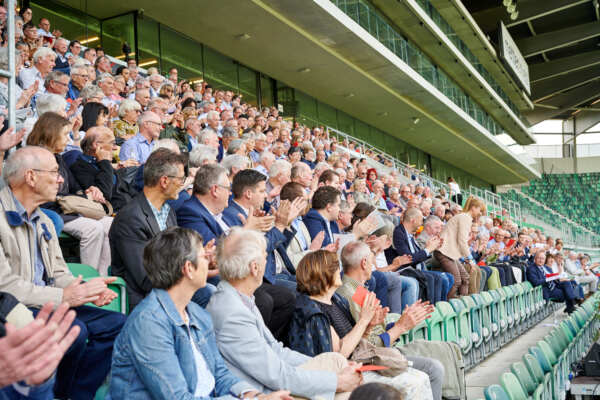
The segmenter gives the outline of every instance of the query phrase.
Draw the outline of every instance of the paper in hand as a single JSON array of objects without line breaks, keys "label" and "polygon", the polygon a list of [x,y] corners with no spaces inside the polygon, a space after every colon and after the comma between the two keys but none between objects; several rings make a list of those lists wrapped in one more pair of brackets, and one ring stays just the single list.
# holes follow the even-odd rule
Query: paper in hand
[{"label": "paper in hand", "polygon": [[358,286],[353,296],[352,295],[352,300],[361,307],[362,307],[365,300],[367,293],[368,295],[368,290],[362,286]]},{"label": "paper in hand", "polygon": [[385,366],[373,365],[364,365],[359,368],[356,369],[357,372],[373,371],[384,370],[389,368]]}]

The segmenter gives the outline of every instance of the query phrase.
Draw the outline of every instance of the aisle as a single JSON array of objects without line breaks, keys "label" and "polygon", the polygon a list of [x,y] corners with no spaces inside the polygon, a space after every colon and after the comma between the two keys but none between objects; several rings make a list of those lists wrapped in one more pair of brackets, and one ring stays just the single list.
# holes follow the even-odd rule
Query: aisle
[{"label": "aisle", "polygon": [[[472,369],[466,374],[467,394],[467,400],[484,399],[483,389],[492,384],[500,384],[500,374],[510,371],[510,366],[513,362],[520,361],[522,356],[528,351],[529,347],[533,346],[555,327],[551,325],[554,321],[554,314],[552,314],[531,329],[515,339]],[[559,323],[568,316],[561,310],[554,312]]]}]

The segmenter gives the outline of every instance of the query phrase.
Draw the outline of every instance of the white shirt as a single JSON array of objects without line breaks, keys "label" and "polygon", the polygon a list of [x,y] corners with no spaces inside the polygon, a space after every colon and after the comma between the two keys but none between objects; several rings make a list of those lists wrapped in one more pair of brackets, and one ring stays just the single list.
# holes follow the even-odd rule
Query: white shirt
[{"label": "white shirt", "polygon": [[38,88],[37,93],[41,94],[45,92],[44,83],[44,79],[41,74],[39,70],[34,66],[30,68],[24,68],[20,70],[19,77],[23,89],[26,89],[33,85],[36,80],[38,81]]},{"label": "white shirt", "polygon": [[450,188],[451,194],[461,194],[461,192],[459,186],[456,182],[451,182],[448,184]]},{"label": "white shirt", "polygon": [[215,386],[215,379],[208,367],[205,359],[198,349],[192,337],[189,325],[186,323],[189,338],[196,367],[197,377],[197,383],[194,394],[194,397],[206,397],[211,394]]},{"label": "white shirt", "polygon": [[222,213],[217,215],[213,214],[207,207],[207,209],[211,215],[215,218],[216,221],[223,231],[225,235],[228,235],[231,229],[223,220],[222,217]]}]

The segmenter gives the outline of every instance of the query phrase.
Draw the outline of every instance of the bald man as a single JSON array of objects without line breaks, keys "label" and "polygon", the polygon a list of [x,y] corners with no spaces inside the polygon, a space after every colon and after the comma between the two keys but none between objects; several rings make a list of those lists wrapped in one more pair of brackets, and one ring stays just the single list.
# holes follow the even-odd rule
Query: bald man
[{"label": "bald man", "polygon": [[117,212],[123,207],[130,202],[137,193],[133,186],[124,181],[116,172],[112,165],[113,153],[115,146],[115,138],[111,129],[101,126],[89,128],[81,144],[82,153],[70,167],[71,172],[81,187],[85,190],[90,187],[95,187],[101,191],[105,199],[110,202],[115,212]]},{"label": "bald man", "polygon": [[15,151],[5,162],[3,176],[7,186],[0,190],[0,242],[2,246],[0,253],[0,290],[11,294],[37,314],[45,303],[52,302],[56,305],[66,303],[77,312],[74,324],[80,326],[80,333],[65,355],[58,368],[55,398],[92,398],[104,380],[110,368],[113,342],[126,320],[122,314],[84,305],[90,301],[98,306],[106,305],[116,298],[116,294],[106,286],[116,278],[97,277],[83,283],[81,277],[75,278],[70,272],[63,258],[52,222],[38,206],[47,202],[55,201],[59,185],[63,183],[54,155],[47,150],[39,147],[28,146]]}]

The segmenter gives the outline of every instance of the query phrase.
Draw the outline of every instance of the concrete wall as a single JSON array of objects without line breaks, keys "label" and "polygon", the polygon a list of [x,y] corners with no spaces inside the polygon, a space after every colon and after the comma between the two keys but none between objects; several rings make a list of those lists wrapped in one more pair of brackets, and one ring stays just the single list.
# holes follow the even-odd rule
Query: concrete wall
[{"label": "concrete wall", "polygon": [[537,169],[543,173],[583,173],[600,172],[600,157],[586,157],[577,159],[577,171],[574,170],[574,158],[547,158],[535,159]]}]

